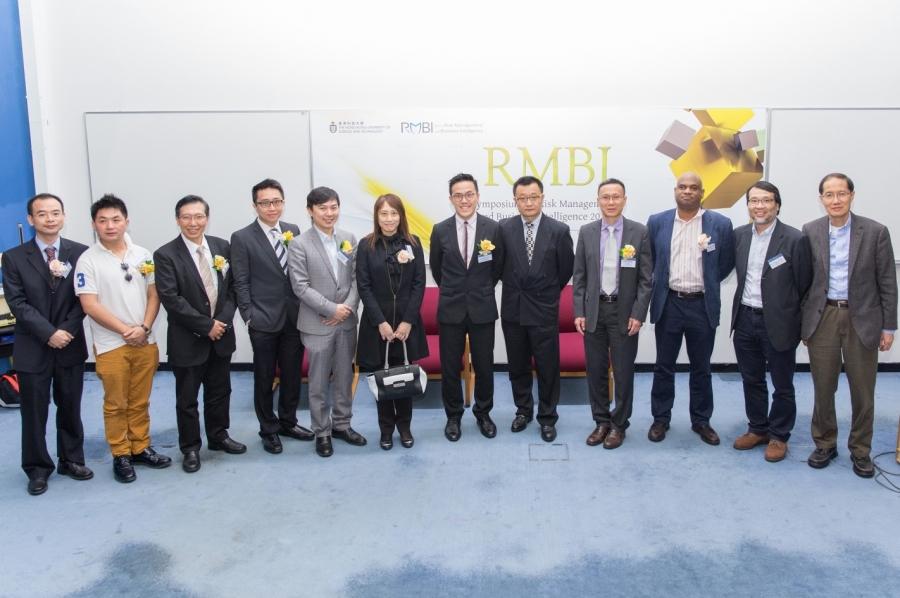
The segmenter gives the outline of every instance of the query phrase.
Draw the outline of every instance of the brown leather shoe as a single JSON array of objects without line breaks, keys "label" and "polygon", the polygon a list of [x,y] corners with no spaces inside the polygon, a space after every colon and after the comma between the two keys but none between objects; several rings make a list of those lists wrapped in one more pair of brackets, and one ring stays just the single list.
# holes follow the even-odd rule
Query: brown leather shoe
[{"label": "brown leather shoe", "polygon": [[692,431],[698,434],[705,443],[715,446],[720,444],[720,438],[713,428],[708,424],[692,424]]},{"label": "brown leather shoe", "polygon": [[666,433],[669,427],[669,424],[664,422],[655,422],[651,426],[648,432],[648,439],[653,442],[659,442],[665,439]]},{"label": "brown leather shoe", "polygon": [[769,441],[764,454],[765,460],[769,462],[779,462],[785,458],[787,450],[787,443],[773,438],[769,440]]},{"label": "brown leather shoe", "polygon": [[610,431],[610,424],[598,424],[593,432],[587,437],[586,442],[587,446],[595,446],[603,443]]},{"label": "brown leather shoe", "polygon": [[615,449],[621,446],[625,437],[625,431],[614,428],[610,430],[603,443],[604,449]]},{"label": "brown leather shoe", "polygon": [[739,450],[748,450],[761,445],[769,443],[769,437],[766,435],[761,435],[749,431],[734,439],[733,448]]}]

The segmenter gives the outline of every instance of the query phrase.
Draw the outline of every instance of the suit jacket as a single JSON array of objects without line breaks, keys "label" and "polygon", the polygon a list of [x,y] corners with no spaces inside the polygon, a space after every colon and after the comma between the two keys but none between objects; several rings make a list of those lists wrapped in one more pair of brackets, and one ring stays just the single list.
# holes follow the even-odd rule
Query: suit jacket
[{"label": "suit jacket", "polygon": [[[457,238],[455,215],[433,226],[430,242],[430,265],[434,279],[440,289],[437,313],[438,321],[445,324],[461,324],[468,314],[470,321],[477,324],[491,323],[497,319],[498,313],[494,291],[495,286],[502,276],[504,257],[504,251],[498,222],[479,214],[476,221],[475,242],[470,261],[465,264],[460,252]],[[484,240],[490,241],[495,247],[491,252],[480,255],[479,243]]]},{"label": "suit jacket", "polygon": [[573,242],[567,225],[543,213],[535,236],[532,263],[528,264],[525,240],[525,231],[522,219],[519,215],[503,219],[500,223],[503,244],[506,251],[502,278],[501,319],[527,326],[558,324],[560,293],[572,276],[574,260]]},{"label": "suit jacket", "polygon": [[[241,317],[250,328],[266,332],[277,332],[283,329],[287,320],[295,326],[299,303],[292,290],[290,279],[281,267],[269,238],[255,219],[250,225],[233,233],[231,237],[231,261],[234,293]],[[301,233],[297,225],[281,221],[279,225],[283,232],[290,231],[296,237]]]},{"label": "suit jacket", "polygon": [[[876,221],[851,213],[848,296],[850,320],[863,345],[871,349],[877,348],[882,330],[897,330],[897,284],[893,250],[888,229]],[[803,225],[802,233],[808,238],[812,254],[813,272],[812,283],[802,310],[802,338],[807,341],[814,333],[820,321],[827,299],[829,272],[829,220],[827,216]]]},{"label": "suit jacket", "polygon": [[[627,333],[629,317],[643,322],[646,318],[651,296],[652,258],[648,231],[644,225],[623,217],[623,225],[621,237],[621,248],[629,244],[635,248],[636,263],[634,267],[622,267],[622,260],[619,260],[617,302],[618,318],[622,334]],[[581,227],[577,245],[573,278],[574,317],[586,317],[586,330],[593,333],[598,321],[600,288],[603,265],[600,261],[600,246],[602,221],[598,220]]]},{"label": "suit jacket", "polygon": [[[167,337],[168,360],[171,365],[186,367],[199,365],[208,360],[211,348],[219,356],[230,356],[235,350],[235,335],[232,325],[235,309],[231,268],[224,274],[220,271],[215,273],[218,282],[215,315],[211,317],[209,301],[194,259],[180,234],[173,240],[159,248],[154,254],[156,288],[161,302],[166,309],[168,322]],[[211,253],[210,260],[219,255],[230,261],[230,246],[224,239],[207,235],[206,239]],[[229,325],[222,338],[214,342],[207,336],[213,325],[213,318]]]},{"label": "suit jacket", "polygon": [[[702,216],[702,232],[710,237],[710,244],[715,244],[715,251],[703,251],[704,302],[710,326],[715,328],[719,325],[721,304],[720,293],[720,284],[727,277],[734,267],[734,243],[732,223],[729,218],[710,210],[705,210]],[[671,252],[671,241],[676,209],[671,209],[666,211],[652,215],[647,223],[651,246],[653,265],[653,285],[650,310],[651,322],[656,323],[662,316],[669,290],[669,272]]]},{"label": "suit jacket", "polygon": [[[761,288],[764,321],[769,340],[777,351],[787,351],[795,348],[800,340],[801,302],[809,288],[812,274],[808,242],[797,229],[776,220],[766,253],[761,276]],[[754,224],[748,224],[735,229],[735,263],[737,275],[737,287],[733,301],[731,327],[732,333],[735,328],[737,316],[745,286],[751,241],[753,237]],[[780,255],[784,257],[785,262],[773,269],[770,265],[770,260]]]},{"label": "suit jacket", "polygon": [[[17,370],[29,373],[40,373],[52,364],[68,367],[82,363],[88,358],[83,326],[84,313],[73,288],[74,266],[87,246],[61,237],[57,260],[71,265],[71,270],[67,276],[55,283],[37,243],[33,240],[4,252],[2,256],[3,284],[5,296],[9,306],[16,319],[13,356]],[[73,334],[73,339],[64,349],[53,349],[46,344],[49,339],[58,328]]]},{"label": "suit jacket", "polygon": [[[356,329],[359,298],[356,285],[355,268],[357,241],[351,233],[335,228],[333,235],[338,247],[345,240],[349,241],[353,248],[345,262],[338,258],[338,273],[336,277],[324,245],[314,226],[292,241],[288,249],[288,260],[291,285],[300,302],[297,325],[302,334],[328,335],[337,329]],[[337,305],[342,303],[348,305],[354,313],[336,327],[326,325],[321,320],[333,317]]]}]

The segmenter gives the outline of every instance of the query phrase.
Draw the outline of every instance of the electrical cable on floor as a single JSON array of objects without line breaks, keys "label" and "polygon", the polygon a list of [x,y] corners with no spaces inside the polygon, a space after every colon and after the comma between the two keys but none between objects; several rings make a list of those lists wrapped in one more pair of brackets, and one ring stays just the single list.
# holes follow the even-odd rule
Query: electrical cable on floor
[{"label": "electrical cable on floor", "polygon": [[875,481],[884,488],[895,493],[900,494],[900,486],[890,478],[900,478],[900,471],[889,471],[878,464],[878,459],[885,456],[890,455],[892,461],[895,462],[897,452],[892,450],[875,455],[872,461],[876,470]]}]

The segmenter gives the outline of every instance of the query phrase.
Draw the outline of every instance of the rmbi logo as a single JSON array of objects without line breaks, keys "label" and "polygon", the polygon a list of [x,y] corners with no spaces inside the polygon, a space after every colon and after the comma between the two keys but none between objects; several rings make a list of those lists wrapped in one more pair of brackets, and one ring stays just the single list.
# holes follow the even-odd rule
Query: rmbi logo
[{"label": "rmbi logo", "polygon": [[427,121],[421,122],[400,122],[400,130],[401,134],[405,133],[414,134],[428,134],[434,132],[433,122]]}]

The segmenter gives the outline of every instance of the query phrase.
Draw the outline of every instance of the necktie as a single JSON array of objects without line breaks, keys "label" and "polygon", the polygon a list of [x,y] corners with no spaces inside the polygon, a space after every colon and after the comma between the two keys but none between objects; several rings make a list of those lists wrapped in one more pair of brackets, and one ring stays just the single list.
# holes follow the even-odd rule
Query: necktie
[{"label": "necktie", "polygon": [[533,256],[534,246],[534,223],[532,222],[526,224],[526,235],[525,240],[527,257],[529,266],[531,265]]},{"label": "necktie", "polygon": [[461,249],[461,255],[465,265],[468,267],[468,244],[468,221],[463,221],[463,239]]},{"label": "necktie", "polygon": [[607,228],[607,240],[603,260],[601,282],[601,289],[604,294],[609,295],[614,295],[616,290],[617,266],[617,254],[618,246],[616,240],[615,233],[612,228]]},{"label": "necktie", "polygon": [[[49,246],[45,248],[45,252],[47,257],[47,261],[48,267],[56,258],[56,248],[53,246]],[[51,282],[54,288],[58,281],[56,277],[51,273]]]},{"label": "necktie", "polygon": [[278,231],[276,228],[271,228],[270,232],[276,257],[280,263],[285,274],[287,274],[287,259],[286,250]]},{"label": "necktie", "polygon": [[201,246],[197,248],[198,260],[198,265],[202,282],[209,300],[210,306],[210,316],[215,313],[216,300],[217,296],[216,289],[209,263],[206,257],[205,248]]}]

